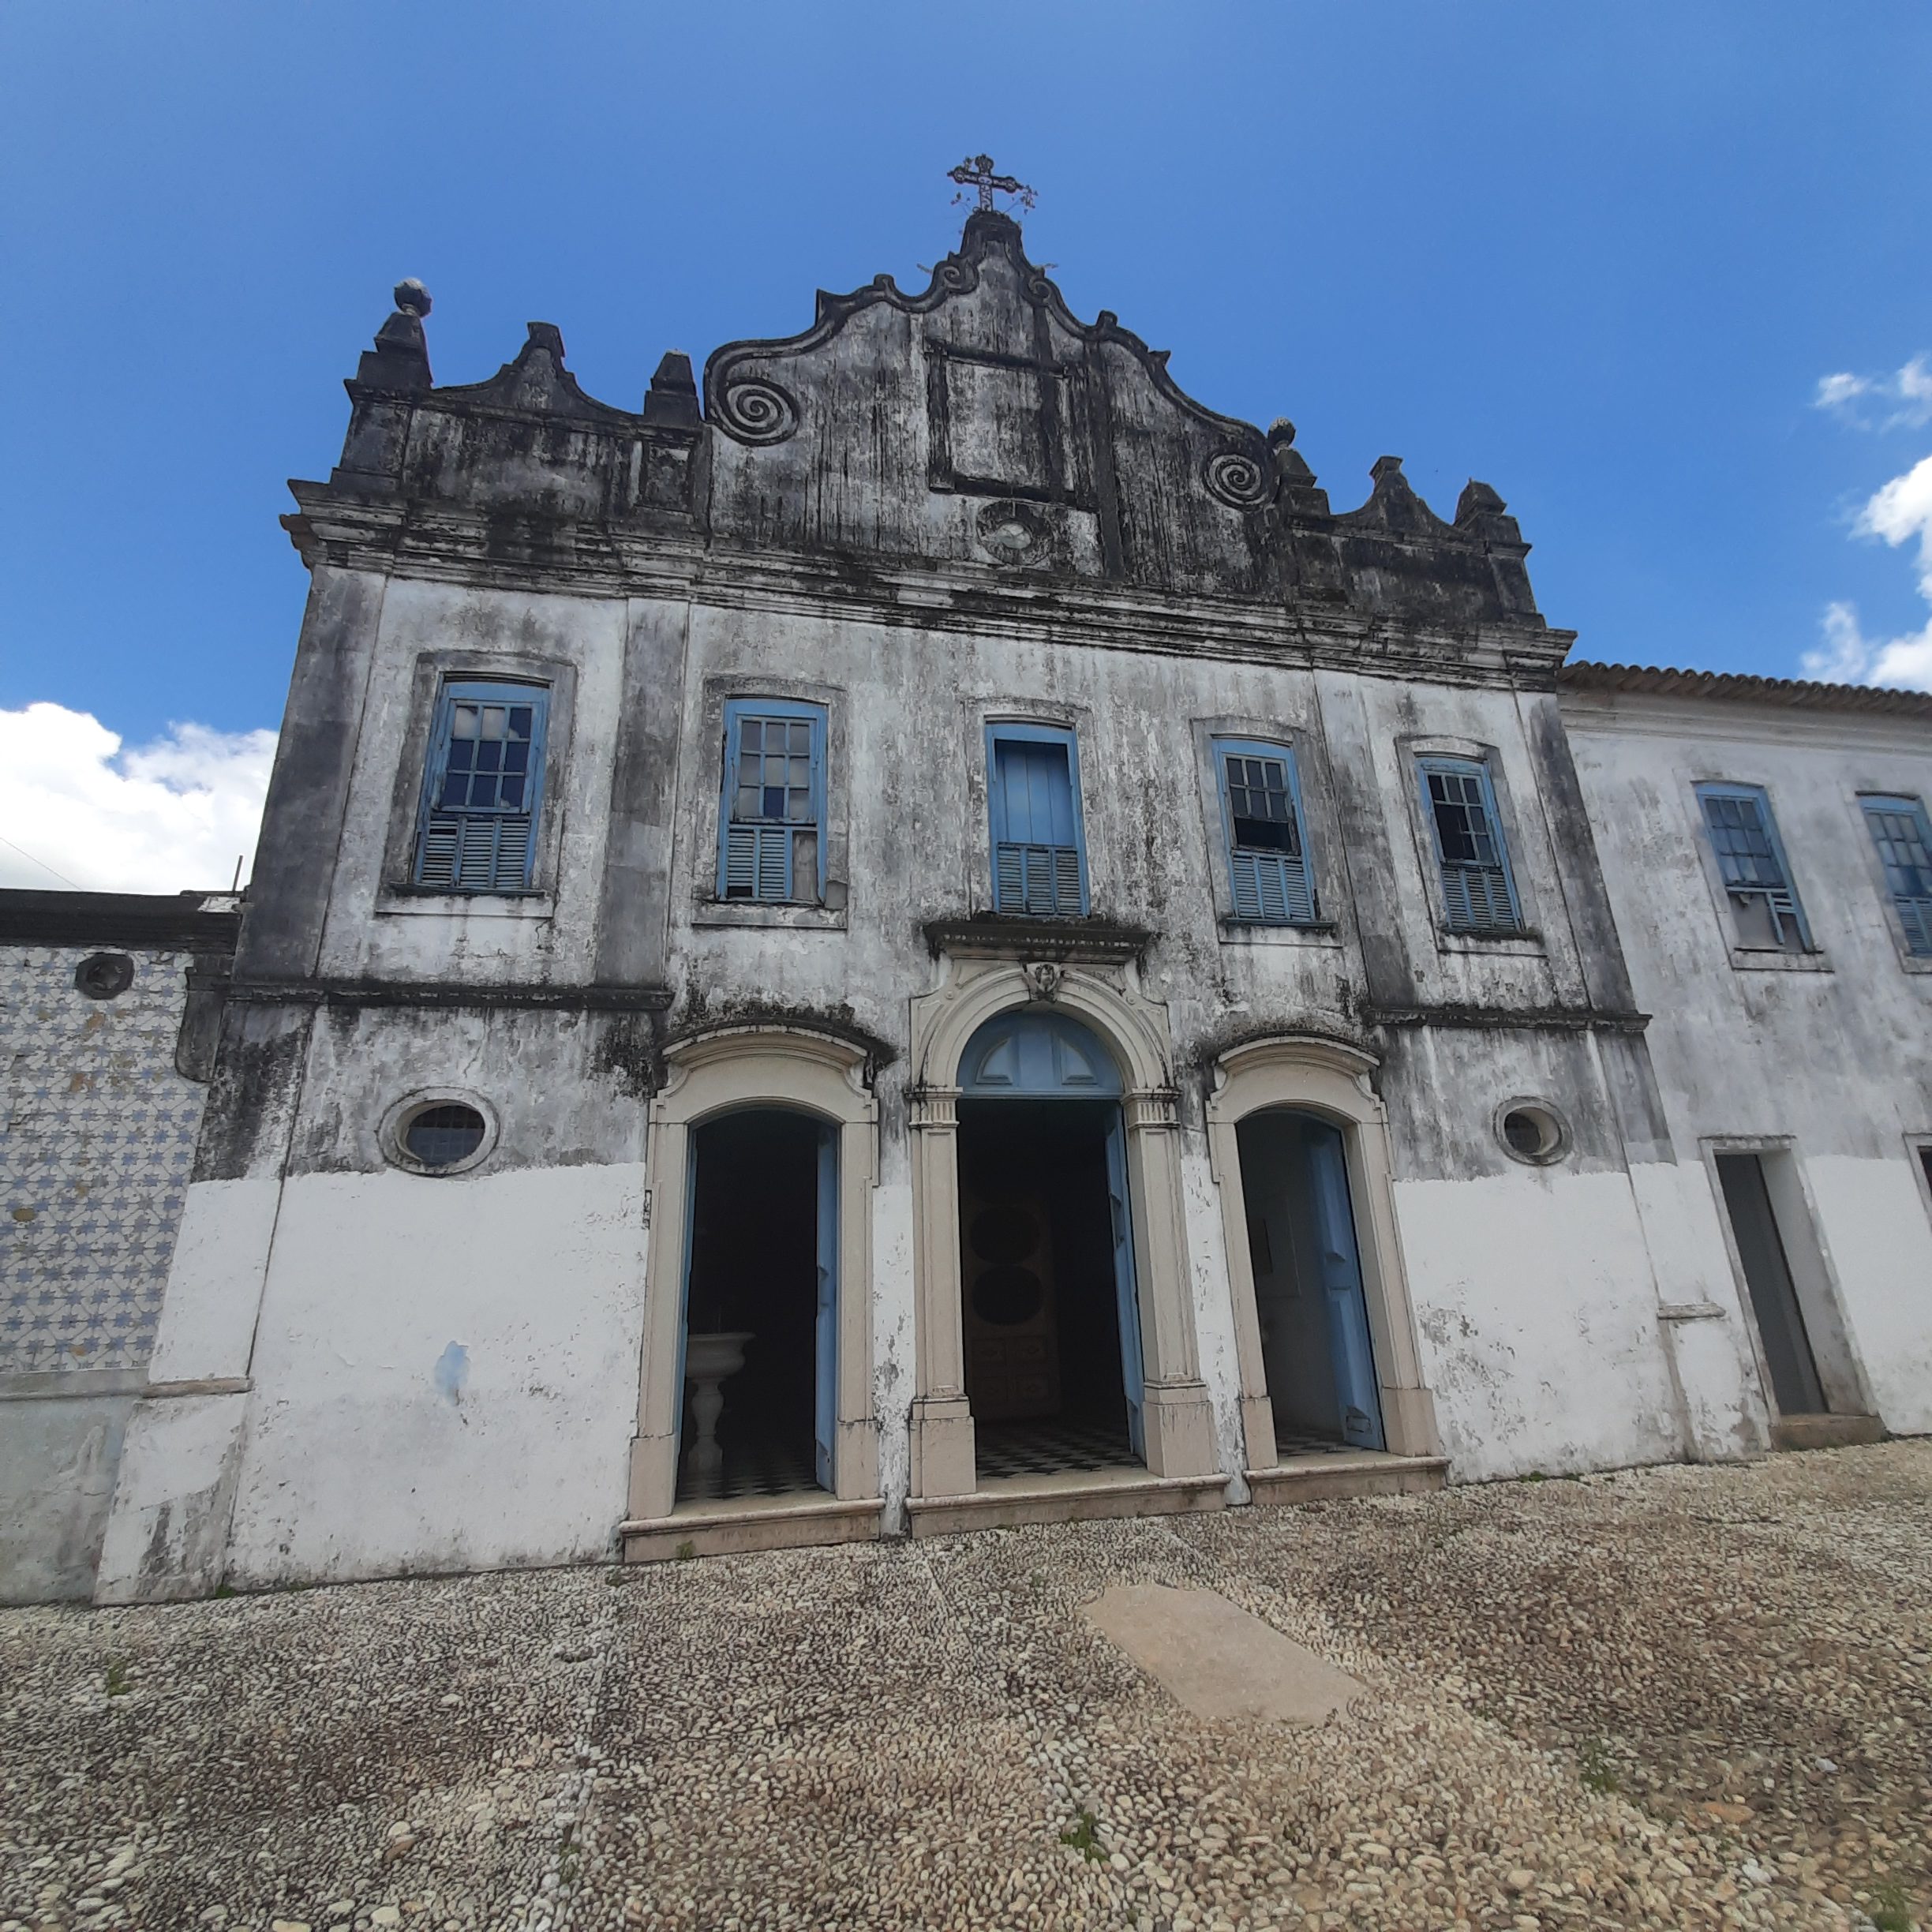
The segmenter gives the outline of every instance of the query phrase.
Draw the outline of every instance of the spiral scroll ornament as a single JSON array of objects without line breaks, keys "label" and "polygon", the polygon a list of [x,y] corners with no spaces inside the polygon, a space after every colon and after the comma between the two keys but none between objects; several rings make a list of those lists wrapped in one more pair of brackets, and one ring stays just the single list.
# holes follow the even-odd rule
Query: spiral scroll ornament
[{"label": "spiral scroll ornament", "polygon": [[748,376],[738,380],[727,379],[720,391],[718,420],[722,429],[739,442],[751,445],[769,445],[784,441],[796,432],[799,421],[799,405],[789,392],[766,376]]},{"label": "spiral scroll ornament", "polygon": [[1202,480],[1208,491],[1218,500],[1236,509],[1246,510],[1259,507],[1267,500],[1272,479],[1266,464],[1257,455],[1240,449],[1224,449],[1209,456],[1202,467]]}]

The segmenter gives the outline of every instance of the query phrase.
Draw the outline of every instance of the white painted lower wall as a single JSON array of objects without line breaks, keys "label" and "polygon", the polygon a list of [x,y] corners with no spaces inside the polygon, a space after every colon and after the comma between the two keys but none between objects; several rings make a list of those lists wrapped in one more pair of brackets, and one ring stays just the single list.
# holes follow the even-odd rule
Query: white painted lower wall
[{"label": "white painted lower wall", "polygon": [[1683,1430],[1666,1360],[1644,1231],[1627,1175],[1619,1171],[1579,1174],[1524,1169],[1522,1174],[1466,1179],[1398,1181],[1394,1190],[1425,1368],[1455,1481],[1564,1473],[1678,1458],[1683,1454]]},{"label": "white painted lower wall", "polygon": [[549,1563],[603,1556],[624,1509],[629,1444],[636,1425],[646,1245],[642,1165],[529,1169],[491,1176],[429,1181],[398,1173],[300,1176],[285,1183],[252,1366],[253,1383],[227,1555],[229,1578],[252,1584]]},{"label": "white painted lower wall", "polygon": [[1804,1166],[1829,1270],[1834,1277],[1848,1334],[1880,1417],[1893,1433],[1932,1432],[1932,1222],[1917,1178],[1906,1159],[1812,1155]]}]

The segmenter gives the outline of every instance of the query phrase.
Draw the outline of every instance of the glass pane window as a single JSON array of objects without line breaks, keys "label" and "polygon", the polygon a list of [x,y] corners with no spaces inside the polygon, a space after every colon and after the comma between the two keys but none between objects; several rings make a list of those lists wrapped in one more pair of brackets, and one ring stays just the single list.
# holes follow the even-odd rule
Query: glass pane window
[{"label": "glass pane window", "polygon": [[1809,951],[1811,944],[1765,794],[1759,787],[1712,784],[1699,785],[1698,794],[1713,852],[1730,905],[1735,945],[1749,950]]},{"label": "glass pane window", "polygon": [[1705,814],[1724,880],[1728,887],[1762,889],[1784,888],[1787,883],[1781,863],[1771,841],[1760,800],[1750,796],[1711,795],[1705,799]]},{"label": "glass pane window", "polygon": [[462,682],[446,686],[440,698],[425,783],[425,801],[414,874],[415,884],[439,890],[465,893],[519,892],[530,889],[534,866],[535,824],[541,789],[548,691],[543,687]]},{"label": "glass pane window", "polygon": [[1449,863],[1493,865],[1497,860],[1497,845],[1487,808],[1483,780],[1475,773],[1432,770],[1428,773],[1428,792],[1441,856]]},{"label": "glass pane window", "polygon": [[789,701],[756,698],[731,701],[725,709],[724,788],[717,891],[721,899],[777,903],[819,903],[822,892],[825,713],[822,706]]},{"label": "glass pane window", "polygon": [[1301,840],[1285,759],[1230,753],[1225,761],[1233,839],[1237,849],[1300,854]]},{"label": "glass pane window", "polygon": [[813,773],[814,724],[810,720],[743,717],[738,720],[738,751],[732,817],[737,822],[815,822]]},{"label": "glass pane window", "polygon": [[1932,833],[1922,800],[1908,797],[1867,797],[1863,802],[1865,814],[1882,866],[1886,889],[1906,937],[1908,949],[1915,955],[1932,954]]}]

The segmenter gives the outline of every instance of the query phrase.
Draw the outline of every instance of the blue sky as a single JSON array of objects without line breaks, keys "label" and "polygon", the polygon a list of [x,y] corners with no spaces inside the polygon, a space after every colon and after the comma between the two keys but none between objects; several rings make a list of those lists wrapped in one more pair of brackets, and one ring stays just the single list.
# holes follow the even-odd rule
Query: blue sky
[{"label": "blue sky", "polygon": [[1523,523],[1542,608],[1592,656],[1798,676],[1833,603],[1852,604],[1867,639],[1915,634],[1927,620],[1908,522],[1892,544],[1854,527],[1861,506],[1932,450],[1932,430],[1875,388],[1837,411],[1814,406],[1822,377],[1889,378],[1932,345],[1932,11],[1919,5],[1669,0],[976,6],[338,4],[63,4],[0,12],[0,309],[13,367],[0,406],[0,709],[57,703],[140,747],[182,721],[232,734],[277,723],[306,580],[277,524],[289,476],[325,477],[340,446],[349,376],[404,274],[429,284],[437,379],[477,380],[515,353],[530,318],[556,321],[591,393],[635,408],[661,352],[805,327],[815,287],[851,288],[884,269],[912,283],[957,237],[945,167],[983,148],[1039,190],[1027,237],[1081,316],[1113,308],[1207,404],[1263,423],[1285,414],[1338,508],[1362,500],[1374,459],[1392,451],[1440,510],[1472,474],[1496,485]]}]

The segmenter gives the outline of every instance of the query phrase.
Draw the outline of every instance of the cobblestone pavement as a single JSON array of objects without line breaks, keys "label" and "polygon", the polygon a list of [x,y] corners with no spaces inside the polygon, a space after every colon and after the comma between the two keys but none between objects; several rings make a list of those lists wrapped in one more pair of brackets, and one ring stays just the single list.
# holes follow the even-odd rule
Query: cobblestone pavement
[{"label": "cobblestone pavement", "polygon": [[[1186,1927],[1904,1926],[1932,1911],[1932,1441],[1763,1462],[1483,1487],[1428,1498],[1041,1530],[675,1564],[331,1588],[135,1611],[0,1612],[0,1924],[13,1926],[441,1927]],[[1367,1694],[1319,1729],[1193,1720],[1084,1622],[1079,1606],[1114,1580],[1212,1587],[1360,1678]]]}]

